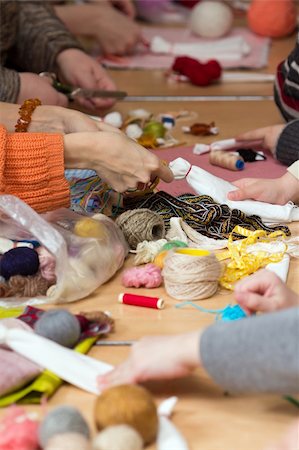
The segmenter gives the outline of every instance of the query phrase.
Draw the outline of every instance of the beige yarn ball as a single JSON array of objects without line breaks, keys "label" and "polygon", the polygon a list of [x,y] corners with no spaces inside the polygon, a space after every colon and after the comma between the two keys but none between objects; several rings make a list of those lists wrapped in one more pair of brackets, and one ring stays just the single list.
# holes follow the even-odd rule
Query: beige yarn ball
[{"label": "beige yarn ball", "polygon": [[180,249],[168,252],[164,262],[164,267],[162,273],[166,291],[170,296],[179,300],[196,300],[210,297],[218,290],[218,284],[222,271],[222,266],[213,253],[206,250],[194,249]]},{"label": "beige yarn ball", "polygon": [[232,9],[225,3],[218,1],[202,1],[192,9],[190,20],[190,28],[193,33],[199,36],[207,38],[219,38],[224,36],[231,30],[233,22],[233,16]]},{"label": "beige yarn ball", "polygon": [[97,399],[95,411],[95,419],[98,429],[101,430],[112,425],[126,424],[132,427],[138,431],[142,437],[145,444],[150,443],[155,440],[158,429],[158,418],[156,406],[150,393],[144,387],[133,385],[119,385],[106,390]]},{"label": "beige yarn ball", "polygon": [[131,427],[127,425],[117,425],[108,427],[97,435],[93,441],[92,449],[95,450],[142,450],[143,446],[143,441],[140,435],[136,430]]},{"label": "beige yarn ball", "polygon": [[138,244],[144,241],[156,241],[165,237],[165,228],[163,218],[157,213],[145,208],[140,208],[142,209],[129,210],[123,213],[116,219],[116,223],[121,229],[131,249],[136,249]]},{"label": "beige yarn ball", "polygon": [[89,441],[86,437],[81,434],[77,433],[65,433],[63,434],[58,434],[53,436],[48,442],[44,450],[89,450],[91,449]]}]

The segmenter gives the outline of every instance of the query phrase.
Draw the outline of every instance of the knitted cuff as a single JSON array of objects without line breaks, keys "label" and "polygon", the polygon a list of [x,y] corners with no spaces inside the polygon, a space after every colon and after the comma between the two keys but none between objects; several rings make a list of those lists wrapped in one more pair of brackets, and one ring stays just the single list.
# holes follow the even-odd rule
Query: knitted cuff
[{"label": "knitted cuff", "polygon": [[33,208],[39,212],[44,212],[61,207],[68,207],[70,203],[70,195],[68,183],[64,177],[64,159],[63,136],[55,134],[35,133],[14,133],[6,135],[5,164],[5,169],[3,172],[3,183],[0,182],[1,191],[7,193],[17,196],[27,203]]},{"label": "knitted cuff", "polygon": [[275,153],[278,160],[282,163],[289,166],[297,160],[299,159],[299,120],[295,120],[286,125],[279,137],[277,144]]}]

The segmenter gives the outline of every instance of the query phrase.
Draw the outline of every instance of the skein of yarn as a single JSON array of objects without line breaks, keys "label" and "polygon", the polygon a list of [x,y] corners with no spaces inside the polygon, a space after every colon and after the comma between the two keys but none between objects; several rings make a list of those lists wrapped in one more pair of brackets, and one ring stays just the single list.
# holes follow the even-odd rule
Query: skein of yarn
[{"label": "skein of yarn", "polygon": [[[86,439],[90,439],[90,432],[87,424],[85,420],[81,414],[76,408],[69,406],[59,406],[47,414],[40,427],[38,433],[40,446],[49,450],[47,446],[52,438],[57,435],[63,435],[67,433],[77,434],[82,435]],[[75,447],[74,450],[79,450],[79,447]]]},{"label": "skein of yarn", "polygon": [[33,275],[37,273],[39,269],[39,258],[37,253],[34,249],[27,247],[18,247],[10,250],[3,255],[1,259],[0,266],[0,274],[7,280],[11,277],[15,275],[21,275],[25,276],[29,275]]},{"label": "skein of yarn", "polygon": [[287,36],[295,30],[297,23],[297,14],[295,2],[292,0],[253,0],[248,11],[247,20],[248,18],[248,24],[251,30],[256,33],[263,36],[278,38]]},{"label": "skein of yarn", "polygon": [[39,272],[35,275],[29,276],[23,276],[19,275],[11,276],[7,283],[9,290],[7,296],[12,297],[14,296],[19,297],[32,297],[42,295],[46,295],[47,291],[49,287],[49,283],[46,279],[45,280]]},{"label": "skein of yarn", "polygon": [[207,298],[212,296],[217,290],[218,286],[218,282],[222,272],[221,264],[217,259],[214,254],[206,250],[192,249],[179,249],[168,252],[164,262],[164,268],[162,272],[167,293],[172,297],[181,300],[194,300]]},{"label": "skein of yarn", "polygon": [[165,237],[165,229],[164,222],[160,215],[148,209],[140,209],[130,210],[123,213],[116,219],[116,223],[121,229],[131,249],[136,249],[138,244],[144,241],[156,241]]},{"label": "skein of yarn", "polygon": [[54,309],[44,313],[37,321],[35,324],[34,329],[36,333],[57,343],[63,346],[70,348],[74,346],[78,342],[80,335],[81,330],[79,321],[76,317],[66,310],[60,309]]},{"label": "skein of yarn", "polygon": [[150,393],[143,387],[135,385],[120,385],[108,389],[101,394],[97,399],[95,411],[95,418],[98,429],[100,430],[112,425],[126,424],[132,427],[138,431],[142,437],[145,444],[151,443],[156,437],[158,429],[158,418],[156,406]]},{"label": "skein of yarn", "polygon": [[92,450],[142,450],[143,446],[143,441],[139,433],[133,428],[127,425],[117,425],[108,427],[101,432],[97,434],[93,441],[92,446]]},{"label": "skein of yarn", "polygon": [[56,282],[56,276],[55,272],[56,262],[55,257],[44,247],[40,246],[37,250],[39,258],[41,275],[50,283],[55,284]]},{"label": "skein of yarn", "polygon": [[242,157],[232,152],[218,150],[216,151],[211,151],[209,156],[209,160],[210,164],[234,171],[243,170],[245,165]]},{"label": "skein of yarn", "polygon": [[202,37],[209,38],[219,38],[227,34],[232,29],[233,17],[232,9],[225,3],[218,1],[203,1],[196,5],[192,10],[190,18],[190,28],[193,33]]}]

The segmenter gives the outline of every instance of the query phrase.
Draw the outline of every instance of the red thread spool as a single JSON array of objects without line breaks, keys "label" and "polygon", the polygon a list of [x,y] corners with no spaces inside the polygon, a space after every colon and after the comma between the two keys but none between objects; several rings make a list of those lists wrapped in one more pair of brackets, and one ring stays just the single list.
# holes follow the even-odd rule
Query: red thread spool
[{"label": "red thread spool", "polygon": [[121,303],[129,305],[138,306],[156,309],[163,309],[164,307],[164,300],[161,298],[145,296],[138,295],[127,293],[120,293],[118,299],[119,303]]}]

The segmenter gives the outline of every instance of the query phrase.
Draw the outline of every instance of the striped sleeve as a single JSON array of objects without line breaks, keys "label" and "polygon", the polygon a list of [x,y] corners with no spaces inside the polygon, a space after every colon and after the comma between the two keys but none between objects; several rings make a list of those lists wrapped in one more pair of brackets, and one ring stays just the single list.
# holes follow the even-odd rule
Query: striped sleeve
[{"label": "striped sleeve", "polygon": [[277,69],[274,92],[275,101],[282,114],[286,121],[289,121],[295,119],[299,119],[299,32],[297,38],[295,47],[286,60],[279,64]]}]

